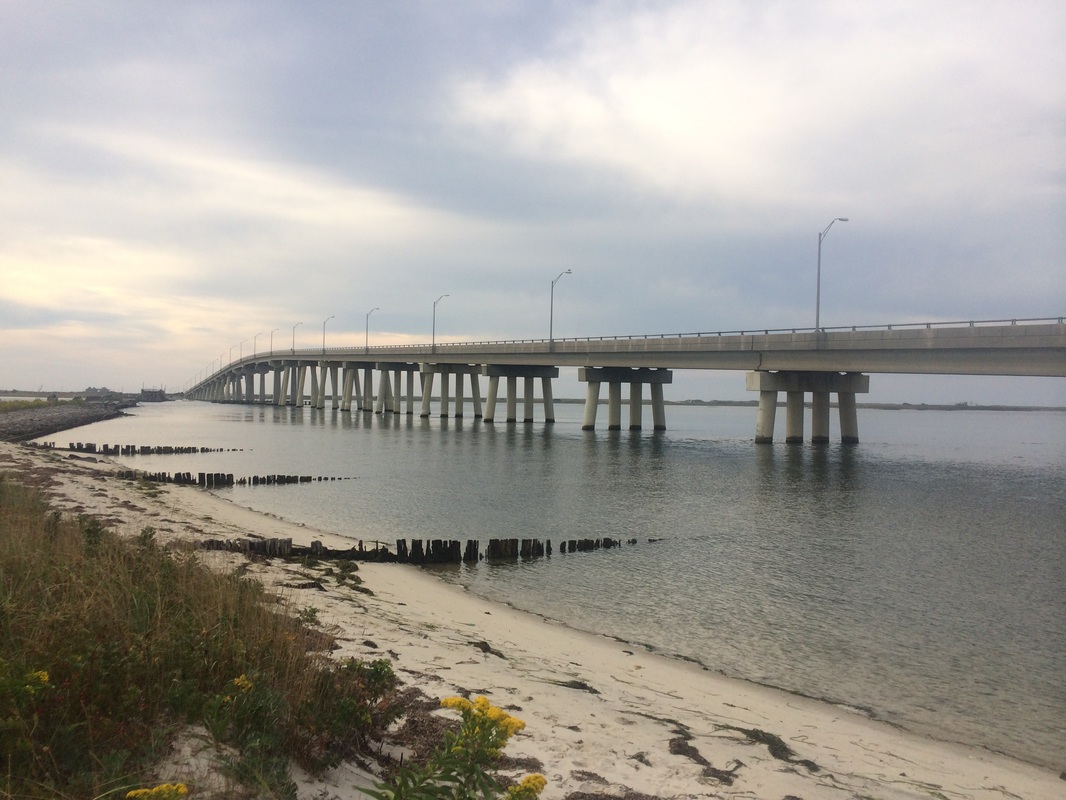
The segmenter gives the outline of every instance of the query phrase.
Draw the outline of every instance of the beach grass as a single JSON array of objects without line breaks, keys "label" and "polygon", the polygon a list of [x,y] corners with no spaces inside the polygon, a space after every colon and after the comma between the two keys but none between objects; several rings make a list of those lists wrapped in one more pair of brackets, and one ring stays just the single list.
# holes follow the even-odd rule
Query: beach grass
[{"label": "beach grass", "polygon": [[[4,413],[28,409],[47,408],[58,405],[60,401],[47,400],[43,399],[24,399],[22,400],[8,400],[0,402],[0,413]],[[85,404],[80,400],[70,400],[62,402],[81,406]]]},{"label": "beach grass", "polygon": [[157,546],[151,527],[132,540],[124,540],[96,520],[52,511],[41,494],[0,473],[0,795],[16,798],[124,797],[127,792],[152,785],[153,768],[175,733],[188,725],[202,725],[231,754],[225,765],[232,778],[268,797],[292,795],[289,764],[295,762],[314,774],[366,749],[401,712],[390,662],[328,659],[329,636],[291,614],[257,582],[242,576],[212,572],[190,554]]}]

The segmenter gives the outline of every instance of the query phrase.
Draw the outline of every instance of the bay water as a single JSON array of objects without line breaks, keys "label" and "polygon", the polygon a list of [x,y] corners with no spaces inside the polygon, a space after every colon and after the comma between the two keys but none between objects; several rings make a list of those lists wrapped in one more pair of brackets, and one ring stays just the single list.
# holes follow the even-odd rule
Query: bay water
[{"label": "bay water", "polygon": [[[581,404],[556,403],[556,423],[509,424],[309,409],[174,402],[138,406],[130,416],[47,437],[59,441],[222,448],[220,453],[124,457],[127,465],[149,471],[316,475],[348,480],[216,490],[234,503],[366,542],[424,539],[536,538],[553,542],[554,556],[535,560],[432,568],[440,577],[496,601],[699,663],[707,669],[856,708],[917,733],[988,748],[1057,770],[1066,769],[1066,411],[860,410],[858,446],[754,445],[755,408],[669,405],[666,431],[581,431]],[[637,542],[616,549],[559,554],[561,540],[607,537]]]}]

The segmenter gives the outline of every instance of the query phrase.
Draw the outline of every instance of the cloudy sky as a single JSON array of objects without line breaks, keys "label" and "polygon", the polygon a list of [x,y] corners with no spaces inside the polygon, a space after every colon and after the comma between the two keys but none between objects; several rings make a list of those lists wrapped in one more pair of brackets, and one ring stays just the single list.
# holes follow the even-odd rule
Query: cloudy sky
[{"label": "cloudy sky", "polygon": [[[182,387],[217,360],[284,346],[354,345],[373,344],[430,340],[435,299],[437,340],[547,338],[552,279],[571,268],[554,288],[554,334],[559,337],[813,326],[818,232],[839,216],[822,249],[821,323],[826,326],[1057,316],[1066,313],[1066,8],[1060,0],[833,2],[500,0],[297,2],[211,0],[174,2],[6,0],[0,6],[0,388]],[[873,377],[870,399],[927,402],[1066,403],[1066,380]],[[742,375],[688,375],[671,386],[672,398],[744,398]]]}]

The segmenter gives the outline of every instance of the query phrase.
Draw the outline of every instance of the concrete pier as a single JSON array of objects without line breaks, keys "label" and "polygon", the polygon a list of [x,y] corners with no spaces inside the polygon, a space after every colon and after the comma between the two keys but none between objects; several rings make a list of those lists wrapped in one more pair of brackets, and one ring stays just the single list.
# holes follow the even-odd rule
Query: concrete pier
[{"label": "concrete pier", "polygon": [[798,443],[803,441],[804,394],[811,392],[811,443],[820,444],[829,442],[830,416],[830,393],[837,393],[840,420],[841,442],[850,444],[859,442],[855,394],[869,392],[869,376],[858,373],[783,371],[779,372],[749,372],[746,376],[747,390],[760,392],[755,437],[756,443],[771,443],[773,439],[778,393],[782,391],[786,392],[786,442]]},{"label": "concrete pier", "polygon": [[[440,375],[440,417],[445,418],[451,415],[451,404],[452,398],[451,377],[455,377],[454,394],[454,417],[459,419],[464,416],[466,399],[464,384],[469,383],[471,395],[471,401],[474,418],[482,418],[482,405],[479,379],[479,365],[422,363],[418,367],[422,378],[422,396],[420,414],[421,418],[428,418],[431,414],[432,395],[435,376]],[[409,404],[413,386],[413,380],[409,384]]]},{"label": "concrete pier", "polygon": [[488,393],[485,406],[484,421],[491,423],[495,421],[495,414],[499,393],[499,378],[506,378],[506,401],[507,423],[517,423],[517,378],[523,378],[523,423],[533,423],[535,405],[534,390],[536,378],[540,378],[543,413],[545,423],[555,422],[553,395],[551,385],[551,380],[558,377],[559,371],[557,367],[541,365],[508,365],[491,364],[480,367],[480,374],[489,378]]},{"label": "concrete pier", "polygon": [[621,430],[621,407],[622,383],[629,384],[630,389],[629,412],[629,430],[642,430],[643,393],[642,388],[644,384],[650,385],[654,430],[665,430],[665,408],[662,385],[672,383],[672,371],[665,369],[613,367],[587,367],[578,369],[578,380],[587,384],[582,430],[594,430],[601,384],[606,382],[608,386],[608,430]]}]

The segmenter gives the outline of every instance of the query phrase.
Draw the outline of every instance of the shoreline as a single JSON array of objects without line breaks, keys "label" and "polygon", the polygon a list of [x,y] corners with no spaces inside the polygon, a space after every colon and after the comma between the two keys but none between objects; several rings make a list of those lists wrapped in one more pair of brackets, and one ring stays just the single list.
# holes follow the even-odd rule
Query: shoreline
[{"label": "shoreline", "polygon": [[[360,562],[358,572],[372,596],[333,586],[321,571],[277,560],[246,561],[239,554],[197,552],[228,569],[240,564],[297,610],[314,608],[323,626],[337,637],[336,657],[389,658],[403,681],[436,698],[467,692],[487,695],[495,704],[508,707],[528,725],[505,752],[513,758],[537,760],[549,782],[543,800],[559,800],[577,791],[610,796],[688,797],[830,798],[1033,798],[1066,797],[1066,782],[1052,771],[983,749],[928,738],[869,717],[865,711],[723,675],[687,659],[577,628],[479,596],[428,571],[402,565]],[[115,465],[105,458],[68,458],[65,452],[0,443],[0,472],[13,472],[43,489],[58,510],[96,515],[121,534],[133,536],[149,524],[163,543],[256,536],[288,537],[305,546],[316,540],[330,547],[350,547],[353,540],[239,506],[219,496],[188,487],[144,486],[108,476]],[[321,781],[301,781],[301,797],[356,798],[354,784],[366,785],[366,774],[343,766]]]}]

